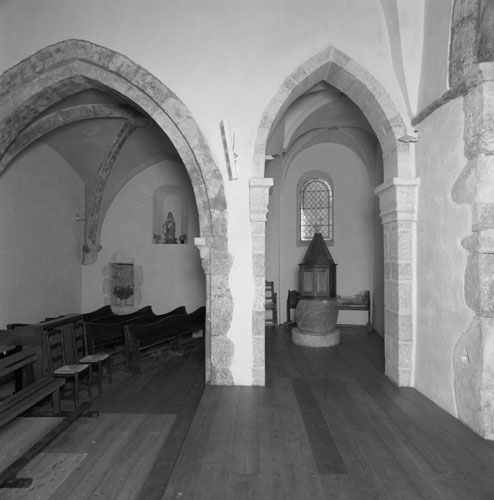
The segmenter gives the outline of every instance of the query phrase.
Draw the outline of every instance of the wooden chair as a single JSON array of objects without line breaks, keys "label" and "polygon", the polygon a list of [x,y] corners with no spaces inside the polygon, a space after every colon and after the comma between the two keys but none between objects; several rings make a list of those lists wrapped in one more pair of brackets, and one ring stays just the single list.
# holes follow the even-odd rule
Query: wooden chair
[{"label": "wooden chair", "polygon": [[50,372],[53,377],[62,377],[66,379],[72,379],[74,387],[73,393],[75,408],[79,407],[79,388],[81,379],[85,377],[87,382],[87,389],[89,398],[92,398],[91,382],[92,384],[92,366],[89,364],[66,364],[64,338],[62,330],[54,328],[46,331],[48,355],[48,363]]},{"label": "wooden chair", "polygon": [[287,322],[288,324],[292,324],[294,323],[291,318],[291,310],[296,308],[298,302],[299,296],[299,292],[296,290],[288,290],[287,303]]},{"label": "wooden chair", "polygon": [[266,314],[265,322],[266,326],[270,326],[277,327],[277,294],[274,290],[274,281],[265,281],[265,310],[267,313],[270,312],[270,315]]},{"label": "wooden chair", "polygon": [[76,324],[74,324],[73,333],[73,339],[74,359],[83,364],[88,364],[92,366],[92,368],[97,367],[99,393],[101,393],[103,388],[103,380],[104,372],[103,367],[106,363],[106,370],[110,385],[112,383],[113,361],[111,353],[100,353],[88,354],[87,340],[86,338],[84,326],[81,322]]}]

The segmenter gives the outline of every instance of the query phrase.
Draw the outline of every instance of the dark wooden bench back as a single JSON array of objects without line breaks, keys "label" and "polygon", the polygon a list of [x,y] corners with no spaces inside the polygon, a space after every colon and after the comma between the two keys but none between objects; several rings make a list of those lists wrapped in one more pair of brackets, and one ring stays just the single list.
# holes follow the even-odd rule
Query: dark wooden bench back
[{"label": "dark wooden bench back", "polygon": [[[0,380],[21,370],[25,367],[33,366],[37,359],[37,353],[33,350],[28,349],[26,350],[20,350],[14,351],[5,356],[0,359]],[[32,371],[29,376],[32,380],[34,377]],[[19,388],[19,385],[16,380],[16,388]],[[22,378],[20,378],[21,382]]]},{"label": "dark wooden bench back", "polygon": [[171,316],[182,316],[187,315],[186,306],[180,306],[166,313],[160,315],[142,316],[135,318],[130,322],[126,323],[126,325],[130,324],[135,325],[147,325],[159,322],[164,319]]},{"label": "dark wooden bench back", "polygon": [[95,320],[106,316],[110,316],[114,314],[112,310],[110,305],[105,305],[100,308],[90,312],[82,314],[82,320],[86,322]]},{"label": "dark wooden bench back", "polygon": [[112,313],[106,316],[102,316],[95,319],[86,323],[110,324],[115,323],[122,323],[136,317],[154,315],[151,306],[146,306],[134,312],[123,315]]},{"label": "dark wooden bench back", "polygon": [[201,306],[187,316],[187,320],[186,327],[190,330],[204,328],[205,324],[206,314],[206,310],[205,306]]},{"label": "dark wooden bench back", "polygon": [[[111,323],[101,323],[98,321],[85,323],[85,330],[88,352],[91,353],[115,348],[117,346],[123,346],[125,336],[124,331],[124,327],[128,325],[141,324],[148,324],[153,323],[176,314],[179,315],[186,315],[186,310],[184,306],[181,306],[162,315],[146,315],[142,314],[136,315],[129,315],[124,321]],[[151,306],[139,310],[142,311],[145,309],[151,311]]]},{"label": "dark wooden bench back", "polygon": [[126,325],[125,330],[138,339],[142,343],[146,341],[146,339],[152,339],[159,337],[164,339],[174,337],[178,332],[182,330],[187,322],[187,315],[173,315],[151,324],[144,325],[136,324],[130,324]]},{"label": "dark wooden bench back", "polygon": [[141,373],[141,351],[146,351],[150,352],[154,349],[161,349],[165,345],[176,339],[179,343],[182,336],[204,328],[205,324],[206,310],[204,306],[197,309],[190,314],[186,314],[170,315],[156,322],[148,324],[128,324],[124,327],[125,335],[125,360],[126,368],[135,373]]}]

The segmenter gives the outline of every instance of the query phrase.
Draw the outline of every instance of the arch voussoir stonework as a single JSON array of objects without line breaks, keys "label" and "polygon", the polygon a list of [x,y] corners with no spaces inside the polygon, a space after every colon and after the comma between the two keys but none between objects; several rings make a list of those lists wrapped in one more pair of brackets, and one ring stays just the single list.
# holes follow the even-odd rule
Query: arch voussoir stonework
[{"label": "arch voussoir stonework", "polygon": [[[194,119],[186,107],[174,93],[152,74],[122,54],[84,40],[70,39],[47,47],[27,58],[0,75],[0,161],[15,149],[16,138],[51,106],[76,93],[92,88],[113,91],[148,115],[163,130],[175,147],[183,162],[191,180],[198,208],[201,239],[201,254],[207,254],[210,261],[225,260],[227,249],[227,211],[223,180],[207,144]],[[222,309],[212,308],[211,286],[207,286],[207,337],[226,338],[227,328],[231,320],[233,305],[228,283],[229,266],[215,267],[215,274],[207,279],[215,283],[215,295],[222,297]],[[223,383],[231,380],[230,367],[231,357],[215,351],[223,343],[216,341],[211,344],[210,358],[207,362],[206,380],[210,383]],[[203,242],[208,247],[208,251],[204,250]],[[6,168],[8,161],[1,165]]]},{"label": "arch voussoir stonework", "polygon": [[[381,218],[384,226],[385,268],[385,341],[386,375],[399,386],[413,386],[414,329],[415,325],[414,297],[415,289],[415,239],[417,211],[417,189],[418,185],[409,144],[398,141],[411,130],[411,125],[405,120],[383,85],[361,65],[333,46],[329,46],[303,63],[287,77],[269,103],[261,119],[255,142],[251,191],[257,192],[262,186],[267,193],[270,185],[267,181],[263,186],[259,179],[264,178],[266,146],[271,132],[292,103],[315,85],[323,81],[339,89],[357,104],[371,125],[381,145],[383,156],[384,182],[374,190],[380,199]],[[260,204],[251,203],[251,215],[253,238],[265,237],[265,227],[259,216]],[[264,327],[255,319],[265,313],[254,305],[254,336],[262,336]],[[265,260],[265,248],[256,244],[257,253],[252,256],[254,261]],[[405,275],[392,272],[401,263],[406,263],[411,271]],[[262,303],[256,296],[254,304]],[[267,209],[267,202],[261,208]]]}]

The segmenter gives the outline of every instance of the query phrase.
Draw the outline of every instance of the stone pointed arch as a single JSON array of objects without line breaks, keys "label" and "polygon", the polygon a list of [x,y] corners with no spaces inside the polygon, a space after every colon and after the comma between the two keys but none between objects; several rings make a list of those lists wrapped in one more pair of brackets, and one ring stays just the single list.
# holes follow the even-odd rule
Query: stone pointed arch
[{"label": "stone pointed arch", "polygon": [[[343,92],[359,107],[372,127],[380,143],[383,153],[383,169],[384,181],[374,192],[379,196],[381,216],[384,227],[385,309],[385,330],[386,374],[400,386],[413,386],[413,370],[415,315],[413,298],[415,287],[415,239],[417,211],[417,192],[418,180],[415,176],[415,169],[409,141],[413,134],[409,120],[404,118],[383,86],[369,71],[334,46],[330,46],[299,66],[287,77],[271,100],[262,116],[256,137],[251,184],[251,199],[264,201],[264,221],[267,204],[267,188],[270,184],[265,177],[266,146],[271,132],[292,103],[310,89],[321,82],[329,83]],[[259,224],[260,202],[251,202],[251,218],[254,238],[260,239],[265,237],[264,228]],[[265,262],[264,246],[256,245],[258,250],[253,262]],[[258,266],[258,273],[255,277],[259,284],[264,278],[264,266]],[[254,314],[260,318],[264,311],[254,308]],[[262,336],[260,328],[254,335]],[[261,190],[265,191],[264,200],[260,194]]]},{"label": "stone pointed arch", "polygon": [[[226,336],[232,316],[232,304],[228,281],[230,259],[227,250],[227,215],[223,179],[207,144],[194,119],[185,105],[168,87],[141,66],[120,53],[84,40],[70,39],[44,48],[0,75],[0,161],[9,151],[17,136],[48,108],[58,102],[83,90],[94,88],[113,91],[145,112],[167,135],[175,147],[188,172],[194,192],[198,210],[201,238],[197,239],[206,275],[207,310],[208,316],[206,337],[207,341],[206,379],[216,384],[231,380],[230,366],[231,356],[227,355],[232,349]],[[221,291],[222,300],[211,301],[211,286]],[[221,345],[222,353],[216,353],[216,344],[211,344],[211,331]],[[214,276],[209,275],[212,268],[216,270]]]},{"label": "stone pointed arch", "polygon": [[0,101],[2,108],[0,119],[0,159],[5,154],[20,132],[49,107],[65,98],[83,90],[91,88],[109,89],[116,92],[148,114],[167,135],[175,146],[191,178],[200,215],[201,235],[211,236],[212,209],[209,205],[209,199],[224,200],[222,178],[204,138],[187,108],[172,91],[150,73],[123,55],[87,41],[77,40],[68,40],[45,48],[3,73],[0,78]]}]

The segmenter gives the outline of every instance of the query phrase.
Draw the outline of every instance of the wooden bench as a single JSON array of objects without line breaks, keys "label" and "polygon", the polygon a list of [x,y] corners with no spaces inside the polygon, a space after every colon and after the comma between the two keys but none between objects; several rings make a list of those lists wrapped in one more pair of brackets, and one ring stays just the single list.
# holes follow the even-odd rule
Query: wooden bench
[{"label": "wooden bench", "polygon": [[123,315],[119,315],[112,312],[107,315],[98,317],[90,321],[82,320],[87,346],[87,350],[88,354],[92,354],[104,352],[115,354],[123,352],[124,340],[123,326],[128,322],[141,316],[154,315],[151,306],[146,306],[134,312]]},{"label": "wooden bench", "polygon": [[164,318],[157,322],[148,324],[129,324],[124,327],[125,335],[125,367],[133,373],[141,374],[141,357],[145,354],[168,347],[170,343],[177,340],[180,342],[183,337],[205,329],[205,318],[206,308],[203,306],[189,314],[171,315]]},{"label": "wooden bench", "polygon": [[20,347],[10,346],[12,349],[7,352],[0,360],[0,381],[7,378],[11,379],[15,379],[15,390],[20,390],[25,384],[34,380],[33,366],[37,359],[37,353],[33,350],[25,351],[21,351]]},{"label": "wooden bench", "polygon": [[0,344],[12,348],[19,350],[22,348],[34,351],[37,355],[37,359],[33,366],[35,380],[36,379],[49,376],[49,372],[46,360],[46,354],[43,330],[41,327],[28,326],[26,327],[17,327],[11,330],[0,330]]},{"label": "wooden bench", "polygon": [[[372,333],[371,312],[370,290],[364,290],[353,296],[341,296],[337,295],[338,310],[350,310],[357,311],[355,310],[368,311],[367,332]],[[295,290],[289,290],[287,300],[287,322],[292,324],[291,317],[291,309],[295,309],[299,298],[299,292]]]},{"label": "wooden bench", "polygon": [[[22,389],[18,390],[0,402],[0,427],[12,420],[49,396],[51,396],[53,409],[54,413],[60,413],[60,389],[65,384],[65,380],[43,377],[33,382],[29,382]],[[28,350],[16,352],[0,359],[0,379],[12,373],[31,367],[36,360],[37,356],[35,352]]]},{"label": "wooden bench", "polygon": [[118,354],[124,352],[125,337],[124,336],[124,327],[129,324],[144,324],[153,323],[165,317],[175,314],[186,314],[185,307],[182,306],[166,313],[159,315],[154,314],[150,306],[147,306],[129,315],[117,315],[100,318],[94,321],[84,322],[84,327],[87,345],[87,350],[88,354],[92,354],[106,352],[114,354]]},{"label": "wooden bench", "polygon": [[112,311],[108,314],[99,316],[95,318],[88,320],[84,320],[84,314],[83,316],[83,320],[88,323],[108,324],[112,324],[116,322],[122,322],[136,317],[154,315],[153,311],[151,306],[145,306],[135,311],[124,315],[118,314],[113,313]]},{"label": "wooden bench", "polygon": [[[27,382],[25,386],[0,402],[0,427],[10,422],[46,398],[51,397],[53,414],[61,417],[60,404],[60,391],[65,383],[65,379],[59,379],[44,377],[32,382]],[[77,418],[89,408],[87,403],[75,412],[70,413],[49,432],[38,439],[20,456],[4,470],[0,470],[0,488],[28,488],[32,483],[32,478],[22,477],[18,479],[17,474],[24,469],[29,462],[73,422]],[[5,377],[12,373],[16,373],[31,368],[37,357],[33,350],[26,350],[22,351],[16,351],[0,359],[0,379]],[[0,498],[4,497],[0,493]]]},{"label": "wooden bench", "polygon": [[359,291],[355,296],[341,296],[337,295],[338,308],[339,310],[362,311],[368,311],[367,331],[370,333],[372,332],[371,314],[371,309],[370,290]]},{"label": "wooden bench", "polygon": [[82,314],[82,320],[87,322],[88,321],[93,321],[99,318],[107,316],[114,314],[110,305],[105,305],[95,310],[85,313]]}]

